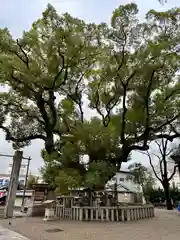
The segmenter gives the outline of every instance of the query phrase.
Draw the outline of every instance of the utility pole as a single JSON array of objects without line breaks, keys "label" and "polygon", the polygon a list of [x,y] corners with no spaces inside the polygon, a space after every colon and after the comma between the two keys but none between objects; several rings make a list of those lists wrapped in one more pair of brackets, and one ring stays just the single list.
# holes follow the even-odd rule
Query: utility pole
[{"label": "utility pole", "polygon": [[23,208],[25,199],[25,195],[27,186],[29,171],[29,168],[31,159],[29,156],[28,160],[26,172],[26,175],[24,187],[23,196],[21,208]]},{"label": "utility pole", "polygon": [[13,216],[13,212],[16,195],[17,187],[18,187],[19,175],[21,164],[23,157],[23,152],[21,151],[16,151],[13,157],[13,163],[11,175],[9,187],[8,193],[6,201],[5,211],[4,212],[5,218],[12,218]]}]

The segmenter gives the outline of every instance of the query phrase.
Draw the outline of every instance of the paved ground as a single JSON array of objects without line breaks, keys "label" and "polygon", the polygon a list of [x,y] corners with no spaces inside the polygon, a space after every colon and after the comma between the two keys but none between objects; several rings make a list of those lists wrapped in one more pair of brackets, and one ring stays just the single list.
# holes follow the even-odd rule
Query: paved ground
[{"label": "paved ground", "polygon": [[[20,210],[22,210],[20,208],[16,208],[13,213],[14,217],[25,217],[26,215],[26,214],[21,212]],[[3,218],[4,216],[4,207],[0,206],[0,218]]]},{"label": "paved ground", "polygon": [[[0,225],[22,234],[32,240],[55,240],[59,239],[64,240],[90,240],[94,239],[115,240],[123,239],[130,240],[141,240],[139,239],[148,240],[180,240],[180,214],[176,211],[156,210],[156,217],[152,219],[126,223],[108,223],[82,222],[74,221],[76,222],[66,221],[45,222],[39,218],[19,218],[12,220],[12,225],[8,225],[8,220],[0,220]],[[53,233],[48,233],[47,230],[51,230],[56,229],[61,229],[64,231]],[[0,240],[6,240],[4,239],[0,236]],[[16,239],[21,240],[20,237]]]},{"label": "paved ground", "polygon": [[6,228],[0,227],[0,240],[14,240],[12,239],[16,240],[14,239],[19,240],[29,240],[29,239],[23,236],[22,235],[10,230]]}]

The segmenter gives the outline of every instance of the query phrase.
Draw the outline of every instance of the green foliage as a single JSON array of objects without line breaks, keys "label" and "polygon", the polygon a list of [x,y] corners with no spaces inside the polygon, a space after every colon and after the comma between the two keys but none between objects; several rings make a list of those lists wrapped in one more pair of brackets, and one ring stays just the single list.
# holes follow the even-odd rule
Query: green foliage
[{"label": "green foliage", "polygon": [[[164,190],[159,188],[158,189],[154,189],[154,188],[150,190],[147,194],[147,198],[150,202],[154,204],[155,203],[165,202],[166,199],[165,196]],[[178,205],[180,197],[180,190],[177,188],[171,187],[170,190],[170,197],[173,201],[173,205],[176,207]]]},{"label": "green foliage", "polygon": [[90,162],[88,170],[85,177],[85,182],[86,186],[90,187],[91,188],[101,189],[103,188],[104,190],[105,183],[109,180],[110,176],[113,176],[116,171],[116,167],[111,164],[103,161],[95,162],[95,161],[91,163]]},{"label": "green foliage", "polygon": [[154,204],[154,203],[158,203],[166,201],[165,200],[165,195],[163,189],[159,188],[157,189],[152,189],[147,193],[147,197],[150,202]]},{"label": "green foliage", "polygon": [[59,171],[58,175],[55,180],[55,182],[57,186],[56,190],[57,192],[62,194],[66,194],[72,190],[72,189],[76,189],[83,186],[82,183],[82,178],[79,174],[78,170],[68,168],[70,169],[64,169]]},{"label": "green foliage", "polygon": [[28,178],[27,187],[28,189],[32,189],[33,185],[38,183],[38,180],[39,178],[31,174],[29,174]]},{"label": "green foliage", "polygon": [[[177,120],[172,119],[172,115],[177,119],[179,116],[179,101],[177,97],[179,94],[179,85],[176,80],[177,72],[179,68],[178,44],[179,32],[179,24],[178,20],[179,16],[179,9],[171,10],[171,14],[166,14],[150,11],[147,15],[147,21],[143,23],[139,23],[137,16],[138,11],[135,3],[120,7],[114,11],[108,37],[107,42],[111,47],[107,49],[107,58],[103,65],[96,73],[94,79],[89,84],[89,98],[91,101],[91,107],[97,109],[102,118],[105,125],[112,121],[112,111],[116,105],[116,121],[119,123],[117,127],[120,135],[120,141],[123,146],[123,157],[126,157],[132,149],[145,150],[148,146],[148,141],[161,136],[160,131],[166,131],[169,126],[167,119],[174,124]],[[176,20],[175,24],[171,22],[172,14]],[[134,145],[139,141],[143,144],[140,146]]]},{"label": "green foliage", "polygon": [[[45,181],[57,187],[57,191],[62,192],[66,192],[70,189],[77,187],[86,187],[95,189],[100,188],[104,188],[105,183],[113,176],[117,169],[116,162],[113,162],[114,157],[119,154],[119,150],[118,141],[116,134],[110,124],[108,127],[104,127],[99,119],[95,118],[90,121],[87,121],[82,124],[76,125],[76,128],[73,129],[71,136],[67,136],[61,137],[60,142],[58,141],[56,142],[57,148],[61,155],[53,155],[49,156],[45,151],[42,152],[42,156],[45,161],[45,166],[43,169],[43,177]],[[87,159],[83,159],[80,157],[84,155],[87,156]],[[54,171],[52,176],[50,170]]]},{"label": "green foliage", "polygon": [[[6,139],[13,142],[14,147],[19,148],[29,144],[34,139],[42,139],[45,144],[46,153],[42,153],[45,160],[45,166],[42,171],[45,180],[54,187],[61,185],[67,190],[67,182],[71,187],[79,185],[80,179],[84,186],[102,186],[120,168],[122,161],[127,161],[130,154],[133,150],[139,150],[146,151],[149,147],[149,141],[163,137],[171,141],[175,138],[180,136],[178,129],[180,113],[180,95],[179,72],[180,60],[179,55],[180,23],[179,19],[180,9],[176,8],[165,12],[157,12],[152,10],[148,13],[143,23],[138,21],[138,8],[136,4],[132,3],[120,6],[113,12],[110,26],[104,23],[98,25],[93,23],[88,24],[81,20],[66,14],[59,15],[50,4],[43,13],[42,17],[32,24],[30,31],[24,32],[21,39],[14,40],[8,29],[0,29],[0,84],[6,89],[0,93],[0,128],[6,132]],[[85,98],[90,108],[96,111],[98,118],[87,120],[83,103]],[[83,155],[87,155],[89,160],[87,164],[82,163],[79,157]],[[171,134],[166,134],[169,129],[173,130]],[[80,178],[74,179],[78,173]],[[64,179],[59,174],[60,170]]]},{"label": "green foliage", "polygon": [[150,189],[152,189],[155,183],[155,179],[153,178],[151,173],[148,168],[144,166],[140,163],[135,163],[130,165],[129,165],[128,169],[129,169],[133,176],[133,180],[135,184],[136,183],[142,186],[144,193]]},{"label": "green foliage", "polygon": [[[7,29],[0,30],[0,77],[1,85],[8,87],[8,91],[1,93],[1,119],[0,126],[6,133],[7,140],[11,140],[20,146],[27,144],[34,139],[39,138],[45,141],[46,150],[50,153],[53,149],[53,134],[58,134],[59,136],[68,130],[65,117],[66,112],[74,110],[75,106],[80,106],[84,87],[84,80],[91,70],[96,62],[99,54],[98,44],[93,44],[97,36],[96,24],[87,24],[83,21],[72,17],[67,13],[59,16],[51,5],[48,5],[46,11],[42,14],[42,18],[33,23],[30,31],[24,33],[22,38],[15,41],[12,37]],[[7,114],[9,118],[8,127],[5,127],[6,119]],[[67,99],[72,101],[66,101],[62,99]]]},{"label": "green foliage", "polygon": [[[136,149],[147,150],[148,140],[157,138],[162,129],[163,133],[169,126],[170,121],[173,126],[179,116],[179,85],[176,80],[179,67],[178,40],[179,42],[179,9],[172,9],[165,13],[159,13],[151,10],[147,15],[147,20],[142,23],[138,21],[138,9],[136,4],[132,3],[115,9],[111,21],[111,27],[105,24],[87,24],[82,20],[72,17],[67,13],[59,16],[50,4],[40,18],[33,23],[30,31],[24,33],[22,38],[15,41],[6,28],[0,30],[0,73],[1,85],[8,86],[8,91],[1,93],[1,127],[7,134],[7,140],[11,140],[20,146],[27,144],[32,140],[38,138],[44,140],[46,149],[50,154],[54,149],[54,134],[60,136],[69,132],[73,119],[79,119],[83,122],[84,117],[82,96],[88,96],[90,107],[96,110],[106,127],[115,118],[116,128],[123,151],[120,155],[121,160],[126,159],[131,151]],[[70,114],[72,119],[65,119]],[[10,119],[7,126],[7,115]],[[138,142],[143,144],[137,147]]]},{"label": "green foliage", "polygon": [[58,175],[61,168],[60,167],[59,163],[53,159],[57,158],[57,154],[50,154],[52,155],[47,154],[46,150],[42,150],[41,154],[43,159],[44,159],[44,165],[40,170],[42,177],[45,183],[49,184],[50,188],[55,189],[56,189],[57,186],[55,180]]}]

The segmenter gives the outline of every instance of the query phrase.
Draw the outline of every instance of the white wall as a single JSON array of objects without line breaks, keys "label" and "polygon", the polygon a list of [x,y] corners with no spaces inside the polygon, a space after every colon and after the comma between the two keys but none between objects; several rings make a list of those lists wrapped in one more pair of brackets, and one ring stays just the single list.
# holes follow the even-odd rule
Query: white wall
[{"label": "white wall", "polygon": [[[26,175],[27,169],[27,164],[21,164],[20,173],[20,175]],[[11,174],[12,170],[12,165],[14,164],[9,164],[8,168],[6,172],[6,174]]]},{"label": "white wall", "polygon": [[[121,171],[123,172],[117,172],[115,176],[107,183],[108,186],[108,184],[110,185],[116,183],[118,184],[116,185],[121,185],[127,187],[130,191],[137,192],[142,192],[141,186],[137,184],[134,183],[132,179],[132,174],[128,173],[129,172],[125,172]],[[119,186],[120,191],[126,191],[123,187]],[[128,178],[131,177],[131,179]]]}]

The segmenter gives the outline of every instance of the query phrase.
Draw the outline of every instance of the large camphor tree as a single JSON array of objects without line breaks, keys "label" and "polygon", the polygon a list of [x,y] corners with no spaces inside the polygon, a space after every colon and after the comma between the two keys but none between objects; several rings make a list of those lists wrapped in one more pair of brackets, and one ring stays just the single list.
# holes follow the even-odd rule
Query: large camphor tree
[{"label": "large camphor tree", "polygon": [[[48,158],[51,165],[59,161],[60,169],[67,163],[62,163],[68,156],[63,156],[65,147],[71,142],[77,146],[76,153],[88,155],[89,159],[87,164],[82,163],[77,156],[70,159],[67,167],[68,172],[72,165],[74,170],[81,170],[84,177],[90,169],[90,165],[98,165],[104,172],[110,165],[114,171],[107,172],[105,179],[109,179],[121,165],[122,161],[126,161],[130,153],[134,150],[146,150],[150,147],[148,141],[163,137],[171,141],[180,135],[177,128],[180,114],[179,100],[180,86],[178,82],[179,60],[179,9],[171,10],[165,13],[160,13],[150,10],[144,22],[138,22],[138,9],[136,4],[127,4],[116,9],[113,13],[110,26],[104,23],[100,24],[88,24],[81,20],[72,17],[67,13],[59,16],[53,7],[49,5],[40,19],[33,23],[30,32],[24,32],[22,38],[14,40],[7,29],[0,29],[0,80],[3,87],[0,97],[0,128],[6,132],[6,140],[14,142],[14,147],[21,147],[28,144],[35,139],[42,139],[45,144],[45,151],[42,156],[52,155]],[[100,132],[95,150],[93,144],[88,140],[92,137],[96,139],[96,133],[90,131],[94,123],[86,119],[83,101],[88,101],[90,108],[95,110],[101,120],[96,125]],[[104,143],[104,133],[108,132],[105,138],[106,140],[112,129],[115,134],[109,137],[115,141],[115,149],[111,149],[112,145],[107,144],[107,139]],[[170,135],[166,134],[169,129],[174,132]],[[106,145],[105,155],[101,154],[104,150]],[[101,168],[102,164],[105,164],[106,168]],[[85,135],[87,139],[83,139]]]}]

